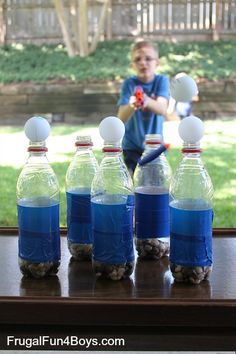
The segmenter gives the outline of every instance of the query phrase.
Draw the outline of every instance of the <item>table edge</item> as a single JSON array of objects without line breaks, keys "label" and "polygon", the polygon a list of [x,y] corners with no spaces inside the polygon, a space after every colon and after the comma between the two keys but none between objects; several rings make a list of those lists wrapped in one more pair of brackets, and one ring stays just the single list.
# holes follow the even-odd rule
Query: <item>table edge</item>
[{"label": "table edge", "polygon": [[[216,236],[219,237],[219,236],[223,237],[234,236],[236,237],[236,228],[213,228],[213,236],[216,237]],[[0,236],[16,236],[18,233],[18,228],[16,227],[0,227]],[[61,227],[60,230],[61,235],[67,235],[67,228],[65,227]]]}]

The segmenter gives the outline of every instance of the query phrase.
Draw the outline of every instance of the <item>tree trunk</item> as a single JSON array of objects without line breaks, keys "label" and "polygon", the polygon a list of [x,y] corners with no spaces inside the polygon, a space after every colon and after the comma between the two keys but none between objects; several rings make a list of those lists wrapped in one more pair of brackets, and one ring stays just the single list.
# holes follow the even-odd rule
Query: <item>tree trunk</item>
[{"label": "tree trunk", "polygon": [[5,9],[5,0],[0,0],[0,44],[5,44],[6,42],[6,26]]},{"label": "tree trunk", "polygon": [[112,1],[110,0],[108,0],[107,18],[107,25],[106,34],[107,40],[111,40],[112,38]]},{"label": "tree trunk", "polygon": [[59,22],[61,26],[62,32],[66,47],[68,51],[68,54],[70,57],[74,57],[75,55],[75,50],[74,50],[67,24],[65,17],[65,11],[62,0],[54,0],[55,7]]},{"label": "tree trunk", "polygon": [[106,16],[108,8],[109,2],[109,0],[104,0],[104,3],[101,12],[98,25],[98,29],[95,35],[94,36],[90,49],[90,53],[91,53],[96,50],[96,49],[99,39],[102,29],[103,29]]},{"label": "tree trunk", "polygon": [[87,55],[88,55],[88,17],[87,0],[79,0],[79,42],[80,56],[83,57]]},{"label": "tree trunk", "polygon": [[75,50],[76,54],[79,54],[79,21],[78,8],[79,4],[78,0],[71,0],[70,8],[70,12],[72,17],[72,23],[73,39],[73,43]]},{"label": "tree trunk", "polygon": [[219,40],[220,23],[220,0],[216,0],[216,7],[215,22],[213,26],[213,40],[215,41]]}]

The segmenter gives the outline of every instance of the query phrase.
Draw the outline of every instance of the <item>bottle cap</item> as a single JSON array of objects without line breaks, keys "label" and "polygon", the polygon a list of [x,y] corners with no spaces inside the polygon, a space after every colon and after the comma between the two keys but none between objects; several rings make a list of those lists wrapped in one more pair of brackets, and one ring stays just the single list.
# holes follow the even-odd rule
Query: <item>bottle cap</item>
[{"label": "bottle cap", "polygon": [[150,145],[161,144],[162,140],[162,138],[161,134],[146,134],[145,137],[145,145]]},{"label": "bottle cap", "polygon": [[115,143],[113,143],[105,142],[104,146],[102,150],[104,152],[121,152],[122,150],[119,142]]},{"label": "bottle cap", "polygon": [[28,149],[28,152],[47,152],[48,150],[46,146],[45,142],[30,142]]},{"label": "bottle cap", "polygon": [[87,146],[93,146],[93,142],[92,141],[91,136],[88,135],[84,136],[81,135],[77,136],[75,145],[78,146],[86,147]]}]

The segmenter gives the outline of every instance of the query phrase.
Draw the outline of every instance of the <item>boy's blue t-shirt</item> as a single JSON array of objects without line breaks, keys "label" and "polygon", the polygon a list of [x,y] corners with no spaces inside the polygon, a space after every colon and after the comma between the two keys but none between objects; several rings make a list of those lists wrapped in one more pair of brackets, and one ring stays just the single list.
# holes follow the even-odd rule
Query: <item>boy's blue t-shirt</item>
[{"label": "boy's blue t-shirt", "polygon": [[[125,134],[122,143],[122,148],[126,150],[133,150],[137,151],[142,152],[144,148],[145,134],[163,134],[163,125],[164,117],[156,114],[147,109],[145,110],[136,110],[134,113],[125,125]],[[118,102],[118,106],[125,105],[129,104],[129,99],[134,93],[136,86],[142,86],[143,90],[146,94],[148,96],[154,99],[159,96],[165,97],[169,101],[169,81],[167,77],[163,75],[155,75],[154,79],[148,83],[144,83],[139,80],[137,76],[133,76],[125,80],[122,85],[120,97]]]}]

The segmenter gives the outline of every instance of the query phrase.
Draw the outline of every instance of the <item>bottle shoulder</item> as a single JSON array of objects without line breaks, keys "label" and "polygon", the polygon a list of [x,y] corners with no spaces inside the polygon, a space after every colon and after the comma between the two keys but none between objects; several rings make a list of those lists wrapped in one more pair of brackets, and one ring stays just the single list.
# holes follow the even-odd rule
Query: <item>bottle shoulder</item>
[{"label": "bottle shoulder", "polygon": [[122,159],[118,157],[118,158],[107,157],[102,160],[100,165],[98,169],[92,182],[92,189],[91,193],[94,195],[99,193],[108,194],[117,194],[124,195],[133,194],[133,184],[132,179]]},{"label": "bottle shoulder", "polygon": [[46,197],[52,199],[59,200],[59,185],[57,177],[50,165],[27,165],[27,163],[22,170],[18,178],[16,187],[17,191],[17,196],[18,200],[23,199]]},{"label": "bottle shoulder", "polygon": [[45,178],[55,178],[55,180],[57,179],[56,175],[53,169],[50,165],[46,163],[42,164],[33,163],[29,164],[27,162],[21,171],[18,180],[21,179],[30,179],[31,181],[34,179],[38,179],[40,175],[41,176]]},{"label": "bottle shoulder", "polygon": [[166,159],[165,161],[158,159],[155,160],[157,161],[153,160],[153,161],[142,166],[138,165],[137,166],[134,173],[134,184],[135,188],[143,186],[147,187],[149,186],[161,188],[168,189],[170,184],[172,173],[171,167],[167,161]]},{"label": "bottle shoulder", "polygon": [[210,179],[210,177],[207,170],[204,165],[204,164],[200,158],[196,159],[192,158],[194,159],[183,159],[180,163],[175,172],[173,176],[173,180],[184,179],[194,179],[199,180]]},{"label": "bottle shoulder", "polygon": [[196,200],[198,199],[208,201],[210,202],[212,200],[214,191],[211,179],[201,159],[199,158],[195,158],[191,159],[183,159],[172,178],[170,186],[170,195],[173,200],[192,199]]},{"label": "bottle shoulder", "polygon": [[67,188],[73,189],[85,187],[85,186],[90,187],[92,180],[98,169],[98,165],[97,160],[93,157],[84,156],[80,155],[82,156],[75,156],[71,162],[67,170],[66,175],[66,184]]},{"label": "bottle shoulder", "polygon": [[98,163],[95,157],[96,156],[80,155],[75,155],[71,161],[69,165],[68,170],[77,169],[92,169],[96,170],[98,167]]}]

